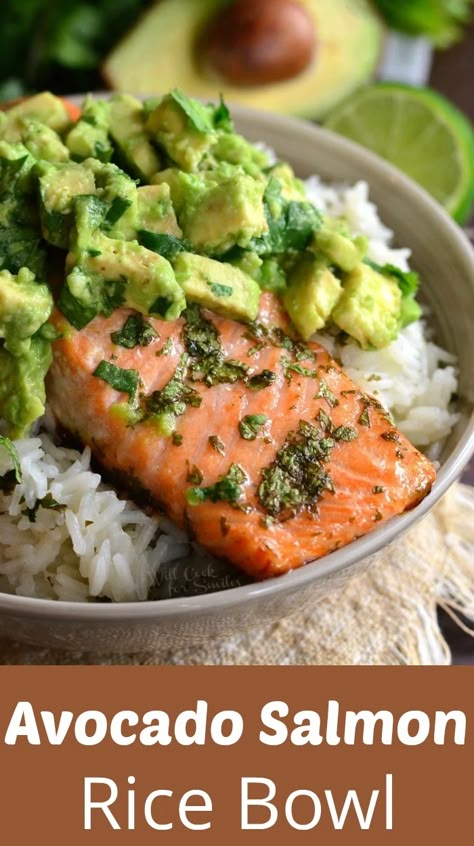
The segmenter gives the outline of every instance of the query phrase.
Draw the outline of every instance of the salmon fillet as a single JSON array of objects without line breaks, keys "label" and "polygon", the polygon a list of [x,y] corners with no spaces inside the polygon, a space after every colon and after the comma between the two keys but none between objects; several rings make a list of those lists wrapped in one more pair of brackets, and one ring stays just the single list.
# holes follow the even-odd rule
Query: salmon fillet
[{"label": "salmon fillet", "polygon": [[[184,317],[172,322],[146,318],[157,334],[146,345],[130,349],[114,344],[110,335],[121,330],[131,311],[119,308],[109,317],[98,317],[78,332],[57,312],[55,320],[65,336],[54,344],[54,360],[47,383],[49,403],[60,425],[88,444],[103,467],[127,480],[131,492],[138,486],[149,494],[150,501],[210,551],[258,579],[287,572],[355,540],[390,518],[415,506],[430,490],[435,477],[434,467],[392,424],[379,403],[362,392],[319,344],[297,345],[284,332],[285,320],[273,295],[263,295],[259,326],[251,328],[208,312],[186,312],[214,334],[219,350],[203,360],[199,332],[185,334],[192,323]],[[93,373],[103,361],[139,374],[138,413],[127,412],[129,397]],[[162,407],[167,395],[162,389],[185,370],[186,374],[173,437],[163,435],[152,411]],[[212,355],[225,364],[221,371],[209,367]]]}]

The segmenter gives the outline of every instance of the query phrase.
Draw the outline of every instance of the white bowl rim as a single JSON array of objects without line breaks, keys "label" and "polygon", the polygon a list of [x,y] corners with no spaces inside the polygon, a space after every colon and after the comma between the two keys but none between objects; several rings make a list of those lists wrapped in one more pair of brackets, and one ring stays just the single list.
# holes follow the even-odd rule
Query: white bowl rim
[{"label": "white bowl rim", "polygon": [[[403,533],[428,512],[458,478],[474,450],[474,411],[462,437],[439,471],[431,493],[410,512],[394,518],[363,537],[334,552],[284,575],[226,590],[190,597],[111,603],[82,603],[60,600],[26,597],[14,594],[0,593],[0,612],[15,616],[97,623],[153,622],[174,617],[207,615],[246,605],[266,597],[275,597],[288,591],[295,592],[323,578],[344,570],[377,552]],[[236,120],[257,120],[264,140],[265,127],[292,132],[317,144],[319,138],[329,138],[336,154],[350,154],[355,167],[383,170],[386,177],[397,181],[397,190],[404,193],[407,199],[425,206],[447,231],[474,271],[474,253],[466,236],[435,200],[422,188],[394,167],[363,147],[326,129],[303,120],[234,104],[230,107]],[[80,94],[67,99],[77,102],[82,99]],[[99,92],[108,97],[111,92]]]}]

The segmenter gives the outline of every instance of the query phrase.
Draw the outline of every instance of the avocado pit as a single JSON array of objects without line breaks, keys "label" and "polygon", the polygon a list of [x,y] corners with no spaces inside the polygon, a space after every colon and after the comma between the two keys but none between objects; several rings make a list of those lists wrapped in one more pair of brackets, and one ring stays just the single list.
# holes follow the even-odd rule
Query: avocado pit
[{"label": "avocado pit", "polygon": [[316,50],[316,36],[312,19],[304,6],[295,0],[236,0],[219,11],[204,34],[201,49],[208,67],[232,85],[254,87],[287,80],[299,75],[313,62]]}]

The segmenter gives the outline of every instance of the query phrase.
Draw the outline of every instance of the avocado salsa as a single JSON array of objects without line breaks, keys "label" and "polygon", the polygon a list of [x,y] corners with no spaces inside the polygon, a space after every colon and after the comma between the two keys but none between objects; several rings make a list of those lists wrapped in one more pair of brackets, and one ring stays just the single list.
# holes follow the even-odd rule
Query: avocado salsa
[{"label": "avocado salsa", "polygon": [[[87,96],[79,119],[73,123],[63,102],[48,92],[29,98],[0,115],[0,417],[7,422],[10,437],[22,437],[45,410],[45,378],[52,361],[51,344],[58,335],[49,320],[54,304],[74,328],[80,330],[98,315],[108,315],[123,305],[135,311],[114,342],[129,347],[149,343],[155,330],[143,319],[148,315],[171,321],[186,313],[189,366],[210,386],[224,377],[231,380],[230,362],[222,362],[211,324],[207,328],[207,347],[202,349],[203,323],[200,307],[246,324],[259,342],[257,321],[261,291],[273,291],[281,301],[301,342],[326,327],[354,339],[363,349],[382,348],[395,339],[401,328],[421,315],[415,298],[419,278],[389,265],[381,267],[366,259],[366,238],[353,236],[345,222],[321,215],[306,196],[305,189],[286,162],[273,162],[269,155],[236,133],[225,102],[205,105],[177,91],[141,102],[122,93],[103,101]],[[166,415],[170,394],[179,389],[182,406],[193,401],[192,388],[182,397],[184,382],[178,380],[152,397],[154,412]],[[126,373],[109,364],[95,375],[122,386]],[[244,437],[253,439],[265,421],[246,421]],[[124,389],[132,399],[138,387],[130,376]]]}]

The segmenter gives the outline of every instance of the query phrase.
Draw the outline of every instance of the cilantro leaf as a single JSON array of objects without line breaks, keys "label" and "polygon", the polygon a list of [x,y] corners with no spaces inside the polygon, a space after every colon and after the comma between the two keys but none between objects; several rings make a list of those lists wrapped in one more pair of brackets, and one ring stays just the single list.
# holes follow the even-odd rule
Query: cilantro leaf
[{"label": "cilantro leaf", "polygon": [[220,95],[220,101],[218,106],[214,107],[213,120],[215,129],[219,129],[229,133],[233,131],[234,127],[232,119],[229,110],[224,101],[222,93]]},{"label": "cilantro leaf", "polygon": [[122,329],[111,334],[111,338],[114,344],[128,349],[132,349],[138,346],[146,347],[156,338],[158,337],[157,333],[150,323],[144,320],[142,315],[138,313],[128,316]]},{"label": "cilantro leaf", "polygon": [[167,259],[172,259],[178,253],[189,249],[189,245],[183,240],[179,239],[175,236],[164,233],[155,233],[145,229],[138,230],[138,240],[141,246],[162,256]]},{"label": "cilantro leaf", "polygon": [[232,464],[229,469],[228,473],[219,481],[207,487],[202,488],[198,487],[188,489],[186,493],[186,499],[189,505],[195,506],[206,501],[216,502],[221,501],[229,502],[232,506],[236,504],[242,495],[241,485],[246,481],[247,476],[239,465]]},{"label": "cilantro leaf", "polygon": [[134,401],[138,389],[139,379],[138,371],[131,369],[123,369],[103,359],[93,373],[93,375],[103,380],[116,390],[128,394],[130,403]]},{"label": "cilantro leaf", "polygon": [[205,107],[197,101],[186,96],[183,92],[178,89],[174,89],[170,94],[171,98],[177,103],[186,115],[193,128],[198,132],[204,134],[208,133],[212,128],[211,120],[208,112]]},{"label": "cilantro leaf", "polygon": [[[22,472],[18,452],[13,442],[8,438],[0,435],[0,447],[4,448],[8,454],[13,465],[13,470],[8,472],[5,476],[0,478],[0,482],[8,476],[8,486],[13,479],[16,485],[22,481]],[[0,484],[0,489],[3,489]]]},{"label": "cilantro leaf", "polygon": [[252,415],[250,414],[245,416],[239,423],[239,431],[242,438],[246,440],[255,440],[257,436],[268,419],[266,415],[262,414],[258,414]]}]

